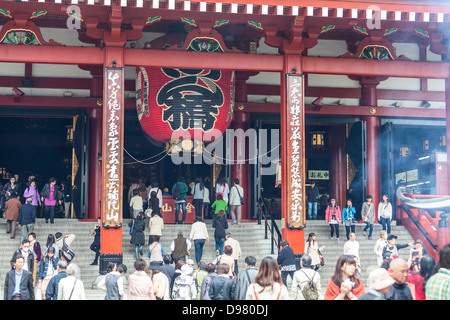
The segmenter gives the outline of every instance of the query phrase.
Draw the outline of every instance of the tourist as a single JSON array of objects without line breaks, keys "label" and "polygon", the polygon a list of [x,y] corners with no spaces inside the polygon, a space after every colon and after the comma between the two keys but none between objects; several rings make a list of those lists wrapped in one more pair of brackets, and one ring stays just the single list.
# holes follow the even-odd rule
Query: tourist
[{"label": "tourist", "polygon": [[59,248],[57,244],[56,243],[56,239],[54,235],[53,234],[49,234],[46,242],[43,246],[42,249],[42,254],[45,256],[50,247],[52,247],[55,249],[55,253],[56,257],[59,257]]},{"label": "tourist", "polygon": [[195,257],[197,264],[198,265],[202,258],[203,254],[203,248],[205,243],[208,242],[209,244],[209,235],[206,224],[203,222],[201,218],[196,217],[193,224],[192,224],[190,233],[189,237],[190,241],[194,243],[195,253]]},{"label": "tourist", "polygon": [[175,283],[175,279],[181,275],[181,270],[182,266],[186,264],[186,261],[184,260],[178,260],[175,265],[175,270],[172,276],[171,280],[171,284],[170,291],[172,296],[174,281]]},{"label": "tourist", "polygon": [[29,198],[28,197],[25,204],[21,206],[20,210],[19,211],[19,217],[18,224],[21,229],[21,241],[27,239],[29,233],[33,232],[34,230],[34,226],[36,219],[36,212],[35,208],[31,205],[33,199]]},{"label": "tourist", "polygon": [[410,288],[407,283],[409,273],[408,270],[408,266],[406,261],[400,258],[395,258],[391,261],[390,266],[388,271],[395,282],[390,288],[389,292],[386,296],[386,300],[414,300]]},{"label": "tourist", "polygon": [[313,266],[311,257],[307,254],[304,254],[300,261],[300,266],[301,268],[294,273],[291,290],[291,296],[293,300],[306,300],[303,294],[304,286],[309,286],[312,281],[317,291],[317,300],[323,300],[323,296],[321,292],[320,274],[317,271],[313,270]]},{"label": "tourist", "polygon": [[22,267],[25,270],[30,271],[32,275],[33,274],[35,265],[35,259],[36,255],[35,254],[31,249],[30,241],[28,239],[24,239],[22,242],[21,247],[13,253],[13,255],[10,261],[11,267],[12,269],[15,261],[15,257],[18,255],[22,256],[24,260],[24,263]]},{"label": "tourist", "polygon": [[39,281],[37,287],[41,294],[41,299],[44,300],[45,298],[46,289],[51,278],[57,274],[57,269],[58,257],[55,253],[55,249],[52,247],[50,247],[47,252],[47,253],[41,260],[39,267]]},{"label": "tourist", "polygon": [[354,256],[348,255],[341,255],[336,264],[335,271],[331,279],[329,280],[324,297],[325,300],[356,300],[366,291],[363,283],[356,275],[357,265],[357,261]]},{"label": "tourist", "polygon": [[166,275],[169,281],[169,286],[171,286],[171,282],[175,271],[175,267],[171,265],[172,263],[172,259],[171,255],[166,253],[163,257],[163,263],[160,269],[160,271]]},{"label": "tourist", "polygon": [[136,259],[139,259],[143,254],[143,247],[145,243],[145,237],[144,233],[145,227],[144,213],[140,212],[135,219],[134,219],[129,222],[129,227],[133,226],[130,242],[132,244],[136,247],[135,248]]},{"label": "tourist", "polygon": [[222,255],[226,236],[226,229],[228,229],[228,224],[225,215],[226,214],[224,210],[220,210],[217,215],[214,219],[212,225],[213,228],[215,229],[214,234],[215,241],[216,255]]},{"label": "tourist", "polygon": [[372,203],[373,199],[371,195],[367,195],[366,197],[366,201],[363,203],[361,212],[362,218],[366,225],[363,231],[364,237],[366,234],[366,230],[369,229],[368,239],[371,240],[372,238],[373,226],[375,219],[375,205]]},{"label": "tourist", "polygon": [[228,245],[229,246],[225,246],[223,250],[223,254],[216,257],[212,263],[216,265],[216,269],[220,264],[226,264],[230,267],[228,272],[228,276],[231,277],[234,275],[234,259],[232,255],[233,253],[233,249],[232,247]]},{"label": "tourist", "polygon": [[34,180],[30,180],[28,185],[24,192],[23,197],[26,199],[30,198],[32,199],[32,203],[31,204],[33,207],[35,211],[35,216],[39,216],[39,207],[42,204],[40,195],[36,186],[36,181]]},{"label": "tourist", "polygon": [[44,204],[45,207],[44,212],[46,222],[47,224],[50,219],[50,223],[53,224],[55,215],[55,208],[58,203],[62,205],[62,198],[60,193],[59,188],[56,184],[56,178],[50,178],[48,183],[45,184],[41,192],[41,200]]},{"label": "tourist", "polygon": [[6,184],[3,186],[3,190],[5,198],[5,203],[9,201],[8,200],[12,198],[15,193],[19,195],[21,194],[20,185],[21,184],[17,183],[16,179],[13,175]]},{"label": "tourist", "polygon": [[385,268],[383,269],[387,270],[389,269],[390,263],[393,259],[393,257],[392,252],[388,251],[384,251],[382,254],[383,260],[380,266],[380,268]]},{"label": "tourist", "polygon": [[61,181],[61,191],[63,196],[64,208],[64,214],[65,218],[70,218],[72,199],[72,195],[71,197],[72,191],[71,185],[63,181]]},{"label": "tourist", "polygon": [[197,270],[194,271],[193,276],[195,282],[197,286],[197,293],[196,300],[200,300],[201,290],[201,288],[204,277],[208,275],[208,266],[205,262],[201,261],[199,263],[198,261],[198,266]]},{"label": "tourist", "polygon": [[176,239],[173,239],[173,240],[170,247],[172,254],[174,264],[176,265],[179,260],[187,261],[186,260],[186,255],[190,254],[191,247],[191,243],[188,239],[183,236],[183,232],[179,231]]},{"label": "tourist", "polygon": [[18,223],[19,219],[19,213],[22,206],[22,204],[20,201],[20,197],[17,193],[13,193],[11,198],[6,202],[5,209],[5,216],[4,216],[7,221],[6,222],[6,234],[10,234],[10,238],[14,240],[16,232],[16,227]]},{"label": "tourist", "polygon": [[130,215],[135,219],[138,217],[139,213],[144,211],[143,208],[143,200],[141,196],[139,195],[139,191],[138,189],[134,189],[133,192],[133,196],[131,199],[129,204],[130,208]]},{"label": "tourist", "polygon": [[232,300],[232,294],[234,287],[234,280],[229,277],[230,270],[230,266],[225,263],[219,263],[217,270],[217,276],[211,281],[209,289],[209,296],[211,300]]},{"label": "tourist", "polygon": [[204,214],[203,215],[204,219],[206,218],[210,218],[210,194],[209,189],[205,186],[203,191],[204,195],[203,202],[203,210]]},{"label": "tourist", "polygon": [[382,256],[383,250],[387,243],[387,234],[386,230],[381,230],[380,233],[380,237],[376,242],[374,247],[374,251],[377,257],[377,265],[380,267],[383,261],[383,257]]},{"label": "tourist", "polygon": [[228,209],[228,207],[227,202],[223,199],[223,195],[222,194],[218,194],[216,197],[216,199],[211,206],[212,209],[214,209],[214,217],[216,217],[221,210],[225,212],[226,213]]},{"label": "tourist", "polygon": [[163,256],[165,255],[165,251],[163,246],[160,242],[160,236],[156,235],[152,237],[153,241],[149,246],[147,255],[149,258],[149,263],[154,262],[154,261],[159,263],[159,265],[163,265]]},{"label": "tourist", "polygon": [[104,300],[123,300],[125,294],[124,291],[124,283],[123,276],[127,271],[123,264],[118,266],[114,262],[109,262],[106,271],[107,272],[106,276],[101,279],[97,286],[100,289],[106,292]]},{"label": "tourist", "polygon": [[135,195],[133,191],[138,189],[140,184],[140,180],[135,178],[132,178],[131,181],[131,185],[129,186],[128,195],[128,204],[130,204],[132,197]]},{"label": "tourist", "polygon": [[382,199],[378,206],[378,219],[382,225],[383,230],[387,230],[387,234],[390,234],[391,232],[392,209],[392,206],[390,202],[387,194],[383,194]]},{"label": "tourist", "polygon": [[[37,271],[39,268],[39,264],[43,257],[40,244],[37,240],[37,235],[33,232],[28,235],[28,239],[30,242],[30,248],[34,253],[35,257],[34,261],[33,274],[34,283],[35,283],[38,277],[37,276]],[[58,255],[55,256],[58,257]]]},{"label": "tourist", "polygon": [[148,200],[149,200],[148,196],[147,189],[144,183],[140,182],[138,188],[137,188],[139,196],[142,198],[143,205],[142,206],[142,211],[145,212],[148,206]]},{"label": "tourist", "polygon": [[315,233],[309,233],[308,238],[305,244],[305,250],[304,252],[310,256],[312,261],[311,263],[312,267],[314,270],[318,270],[323,260],[321,258],[321,251],[325,248],[325,244],[319,248],[318,244],[316,241],[316,237]]},{"label": "tourist", "polygon": [[[186,211],[187,197],[188,187],[185,182],[185,178],[181,176],[182,177],[179,177],[177,182],[173,185],[172,190],[172,194],[173,198],[175,201],[175,224],[184,224],[186,216]],[[179,216],[180,207],[182,211],[182,219],[180,222],[178,218]]]},{"label": "tourist", "polygon": [[342,213],[342,218],[346,231],[346,235],[348,241],[350,232],[355,233],[355,224],[356,226],[355,219],[356,210],[353,206],[352,200],[348,199],[347,202],[347,206],[343,208]]},{"label": "tourist", "polygon": [[329,204],[326,208],[325,215],[325,219],[328,223],[330,227],[330,232],[331,238],[332,240],[334,236],[334,232],[336,235],[336,242],[339,242],[339,227],[340,223],[342,220],[342,215],[340,207],[336,204],[336,200],[335,199],[331,199]]},{"label": "tourist", "polygon": [[217,275],[216,271],[216,267],[213,263],[209,263],[206,267],[206,270],[208,273],[203,279],[201,287],[200,298],[200,300],[211,300],[209,296],[209,290],[211,282]]},{"label": "tourist", "polygon": [[153,292],[156,300],[170,300],[170,285],[169,281],[167,277],[161,270],[161,265],[156,261],[151,261],[148,268],[152,274],[152,278]]},{"label": "tourist", "polygon": [[149,221],[149,238],[148,240],[149,246],[153,241],[152,237],[157,236],[162,237],[162,232],[164,228],[164,221],[159,212],[153,210],[151,214],[151,217]]},{"label": "tourist", "polygon": [[450,244],[447,244],[439,250],[439,269],[437,273],[430,277],[426,283],[426,300],[450,300]]},{"label": "tourist", "polygon": [[45,300],[57,300],[58,298],[58,288],[60,280],[67,277],[67,271],[66,273],[67,266],[67,262],[62,260],[59,260],[57,264],[57,274],[52,277],[48,283],[45,295]]},{"label": "tourist", "polygon": [[314,181],[311,183],[309,188],[307,188],[306,193],[308,209],[308,219],[317,219],[317,205],[319,197],[319,190]]},{"label": "tourist", "polygon": [[237,275],[236,282],[232,297],[232,300],[245,300],[248,287],[253,283],[255,278],[258,273],[258,269],[256,269],[256,259],[252,256],[247,256],[245,259],[245,268],[247,269]]},{"label": "tourist", "polygon": [[196,219],[198,218],[203,219],[203,208],[204,190],[205,188],[202,179],[198,176],[195,181],[195,183],[191,191],[191,193],[193,196],[192,204],[194,205],[195,211]]},{"label": "tourist", "polygon": [[398,250],[401,249],[405,248],[414,244],[414,242],[411,242],[407,244],[396,244],[396,242],[397,236],[393,235],[394,234],[389,234],[387,237],[387,243],[383,250],[383,252],[388,251],[392,252],[393,258],[394,259],[398,258],[399,256]]},{"label": "tourist", "polygon": [[277,262],[281,272],[282,280],[284,285],[287,286],[287,277],[289,276],[293,279],[293,275],[296,270],[295,257],[294,253],[287,240],[282,240],[280,243],[280,247],[281,249],[277,257]]},{"label": "tourist", "polygon": [[[160,190],[159,185],[157,181],[152,181],[151,184],[150,188],[148,192],[148,197],[151,201],[152,197],[152,192],[154,192],[156,193],[156,197],[159,201],[158,200],[159,210],[160,208],[159,212],[162,210],[163,204],[163,193],[161,189]],[[168,190],[167,188],[164,189],[165,194],[164,195],[169,195]],[[167,193],[166,190],[167,189]]]},{"label": "tourist", "polygon": [[234,270],[232,270],[237,276],[238,272],[238,261],[242,253],[239,241],[233,238],[231,233],[227,231],[226,235],[226,239],[223,247],[230,246],[233,250],[232,256],[234,260]]},{"label": "tourist", "polygon": [[369,290],[358,298],[358,300],[386,300],[385,295],[388,294],[390,287],[395,283],[386,270],[382,268],[378,268],[370,272],[368,279],[369,285]]},{"label": "tourist", "polygon": [[151,191],[149,201],[149,208],[145,211],[147,216],[150,216],[150,218],[156,214],[157,215],[161,217],[161,209],[160,200],[157,195],[157,192],[155,191]]},{"label": "tourist", "polygon": [[246,300],[290,300],[289,293],[287,287],[283,283],[280,272],[278,267],[278,263],[271,256],[267,256],[262,259],[260,266],[259,271],[255,278],[254,282],[248,287],[246,295]]},{"label": "tourist", "polygon": [[58,290],[58,300],[86,300],[85,291],[83,282],[80,278],[80,270],[78,266],[74,263],[70,263],[67,267],[67,277],[63,278],[59,281]]},{"label": "tourist", "polygon": [[240,183],[239,179],[235,179],[234,181],[234,185],[231,187],[230,192],[230,201],[229,201],[232,220],[232,225],[234,224],[238,225],[240,223],[241,219],[241,208],[244,204],[244,189],[238,184]]},{"label": "tourist", "polygon": [[343,250],[344,255],[350,255],[355,257],[357,263],[357,267],[356,274],[359,275],[361,266],[360,262],[359,251],[360,246],[358,241],[356,239],[356,234],[354,233],[350,233],[349,236],[349,240],[345,242]]},{"label": "tourist", "polygon": [[138,258],[134,263],[135,272],[128,277],[129,295],[129,300],[155,300],[155,296],[154,296],[152,280],[146,272],[147,266],[146,262],[142,258]]},{"label": "tourist", "polygon": [[429,255],[425,255],[419,260],[414,261],[411,255],[407,262],[408,265],[413,264],[414,266],[417,265],[414,269],[417,268],[415,273],[410,273],[408,276],[407,283],[414,285],[415,290],[414,296],[416,300],[426,300],[425,290],[426,288],[426,284],[429,278],[434,275],[434,271],[436,263],[433,257]]},{"label": "tourist", "polygon": [[193,269],[190,265],[185,264],[180,268],[181,274],[175,278],[171,296],[173,300],[195,300],[197,293],[197,287],[194,280],[192,276]]},{"label": "tourist", "polygon": [[91,233],[92,237],[93,235],[94,237],[93,241],[90,246],[90,250],[94,251],[95,252],[95,256],[94,261],[89,265],[98,265],[98,259],[100,255],[100,250],[101,244],[100,246],[101,232],[101,217],[98,217],[97,222],[97,223],[94,228],[94,229]]},{"label": "tourist", "polygon": [[[24,269],[23,267],[26,263],[24,257],[19,254],[14,257],[12,263],[12,269],[6,273],[4,287],[4,300],[35,300],[32,272]],[[15,283],[20,280],[19,284]]]},{"label": "tourist", "polygon": [[227,203],[228,203],[229,196],[230,190],[228,185],[224,176],[222,176],[218,178],[216,183],[215,190],[216,199],[217,199],[217,195],[221,195],[223,200]]}]

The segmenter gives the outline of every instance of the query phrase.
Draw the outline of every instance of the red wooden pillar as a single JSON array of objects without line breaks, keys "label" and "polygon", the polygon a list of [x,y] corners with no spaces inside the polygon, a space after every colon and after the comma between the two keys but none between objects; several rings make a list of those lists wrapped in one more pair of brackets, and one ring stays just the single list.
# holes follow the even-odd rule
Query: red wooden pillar
[{"label": "red wooden pillar", "polygon": [[[88,174],[89,178],[88,187],[88,209],[87,220],[95,220],[101,216],[101,179],[102,177],[100,157],[102,152],[102,110],[101,107],[89,110],[89,161]],[[97,97],[99,98],[103,96],[103,75],[92,72],[93,77],[91,80],[91,86],[90,93],[91,97]]]},{"label": "red wooden pillar", "polygon": [[[234,185],[234,181],[236,178],[239,179],[239,184],[244,190],[244,204],[241,208],[241,219],[249,219],[249,210],[248,210],[250,195],[249,197],[250,188],[248,188],[249,184],[248,180],[249,178],[249,171],[248,169],[249,165],[248,161],[236,162],[231,166],[231,183],[230,188]],[[245,132],[250,126],[250,114],[245,112],[235,112],[232,127],[234,130],[241,129]],[[244,139],[241,143],[235,144],[235,161],[239,161],[239,158],[246,159],[246,144]]]},{"label": "red wooden pillar", "polygon": [[[366,142],[367,159],[367,194],[372,196],[373,200],[371,201],[376,205],[378,205],[380,198],[380,177],[378,153],[378,143],[380,128],[380,122],[378,117],[374,116],[369,116],[361,118],[366,122],[366,137],[367,143]],[[377,91],[376,87],[381,80],[379,77],[368,77],[361,79],[360,83],[362,87],[361,90],[361,105],[366,106],[377,106]],[[378,222],[377,213],[375,216],[375,222]]]},{"label": "red wooden pillar", "polygon": [[[284,57],[283,71],[281,73],[281,100],[280,125],[282,181],[281,191],[282,213],[282,219],[281,223],[282,233],[282,238],[288,241],[295,254],[304,252],[304,229],[300,228],[290,228],[290,223],[291,209],[290,204],[293,196],[291,186],[289,183],[291,176],[291,161],[292,157],[291,138],[292,137],[291,126],[292,115],[288,109],[288,100],[290,97],[288,94],[288,87],[287,74],[293,74],[302,75],[302,70],[301,55],[295,55],[285,54]],[[305,219],[305,206],[304,179],[305,175],[304,160],[305,156],[304,149],[304,139],[302,139],[303,142],[299,149],[301,163],[300,172],[301,176],[302,200],[302,208],[301,219],[303,226]],[[301,111],[300,120],[301,134],[304,137],[304,99],[300,100]]]},{"label": "red wooden pillar", "polygon": [[[446,78],[445,81],[445,95],[446,115],[446,127],[447,147],[447,164],[449,163],[450,159],[450,146],[448,143],[448,137],[450,137],[450,78]],[[447,167],[447,189],[450,194],[450,168],[448,165]]]},{"label": "red wooden pillar", "polygon": [[[99,268],[101,274],[105,274],[107,266],[109,262],[122,263],[123,258],[122,249],[122,243],[123,227],[121,226],[122,220],[123,204],[122,200],[123,190],[123,136],[124,114],[124,87],[122,78],[122,85],[118,88],[117,95],[120,108],[115,110],[117,129],[117,135],[119,148],[117,157],[118,163],[111,162],[112,157],[110,157],[114,151],[108,142],[111,134],[111,124],[110,119],[112,119],[111,112],[108,112],[109,104],[112,98],[108,96],[109,92],[108,86],[112,86],[110,81],[107,77],[106,67],[111,67],[124,68],[124,51],[123,47],[104,47],[104,66],[105,70],[103,98],[102,157],[102,184],[101,188],[102,192],[102,224],[101,235],[100,264]],[[113,211],[107,206],[111,204],[109,198],[111,194],[111,189],[108,184],[112,183],[110,171],[115,164],[118,175],[118,179],[119,191],[117,204],[113,206],[119,208],[113,212],[118,215],[117,218],[111,217]],[[115,224],[114,219],[119,223]]]},{"label": "red wooden pillar", "polygon": [[330,136],[329,140],[330,144],[330,183],[330,199],[335,198],[338,205],[342,208],[346,205],[346,161],[345,138],[345,127],[339,126],[333,126],[330,130]]}]

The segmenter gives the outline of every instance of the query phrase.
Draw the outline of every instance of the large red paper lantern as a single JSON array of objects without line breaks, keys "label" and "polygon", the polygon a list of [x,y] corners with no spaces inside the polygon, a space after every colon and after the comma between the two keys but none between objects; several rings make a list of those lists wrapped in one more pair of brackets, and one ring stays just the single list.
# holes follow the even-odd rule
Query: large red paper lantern
[{"label": "large red paper lantern", "polygon": [[232,119],[234,103],[234,71],[224,70],[203,70],[145,67],[137,67],[136,87],[137,114],[141,125],[149,140],[158,145],[163,145],[169,142],[177,143],[173,137],[181,134],[185,137],[189,136],[192,141],[201,134],[202,141],[206,144],[218,136],[212,137],[210,133],[218,130],[222,133],[227,129]]}]

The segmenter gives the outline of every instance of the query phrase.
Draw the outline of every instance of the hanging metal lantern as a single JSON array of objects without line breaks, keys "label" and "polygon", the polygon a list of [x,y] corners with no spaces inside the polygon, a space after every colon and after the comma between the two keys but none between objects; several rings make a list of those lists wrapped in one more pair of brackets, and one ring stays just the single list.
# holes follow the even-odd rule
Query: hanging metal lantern
[{"label": "hanging metal lantern", "polygon": [[314,132],[310,132],[311,138],[311,145],[312,149],[318,150],[326,148],[325,147],[325,140],[324,138],[325,132],[321,131],[312,131]]},{"label": "hanging metal lantern", "polygon": [[169,68],[139,67],[137,71],[136,84],[136,103],[138,118],[142,128],[150,141],[159,146],[166,146],[166,151],[170,153],[176,146],[181,149],[198,151],[203,149],[203,145],[217,138],[217,130],[223,133],[228,127],[232,119],[234,103],[234,71],[224,70],[177,69]]}]

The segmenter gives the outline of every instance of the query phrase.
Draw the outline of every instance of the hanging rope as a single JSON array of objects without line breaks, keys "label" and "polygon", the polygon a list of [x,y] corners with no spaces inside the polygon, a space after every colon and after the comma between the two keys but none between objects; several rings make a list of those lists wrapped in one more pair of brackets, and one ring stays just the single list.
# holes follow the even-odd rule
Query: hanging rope
[{"label": "hanging rope", "polygon": [[[124,148],[124,151],[135,161],[133,162],[124,163],[124,165],[126,165],[138,163],[146,165],[150,165],[155,164],[159,162],[164,159],[167,155],[166,151],[164,150],[161,152],[155,155],[150,157],[143,160],[139,160],[134,157]],[[164,153],[164,156],[160,158],[160,159],[153,162],[143,162],[159,156]]]}]

